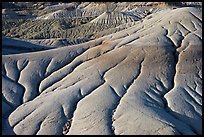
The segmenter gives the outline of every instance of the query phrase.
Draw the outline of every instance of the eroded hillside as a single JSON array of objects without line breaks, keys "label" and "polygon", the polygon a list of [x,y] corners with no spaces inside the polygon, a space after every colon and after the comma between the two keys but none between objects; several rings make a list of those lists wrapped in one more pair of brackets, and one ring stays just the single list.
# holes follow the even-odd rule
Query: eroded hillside
[{"label": "eroded hillside", "polygon": [[[135,3],[136,7],[124,8],[125,3],[117,3],[116,9],[122,8],[124,11],[117,14],[104,12],[85,25],[93,23],[104,29],[93,35],[98,37],[88,37],[80,36],[84,39],[71,39],[72,33],[62,38],[34,39],[28,39],[24,40],[4,37],[2,39],[5,53],[2,58],[2,134],[31,135],[69,135],[76,134],[83,135],[87,134],[108,135],[122,135],[126,134],[147,135],[202,135],[202,17],[202,8],[194,6],[190,7],[182,6],[172,8],[165,4],[159,8],[152,7],[151,3]],[[81,10],[94,8],[98,4],[88,3],[75,3]],[[71,28],[73,32],[78,35],[86,29],[83,25],[79,25],[82,29],[76,32],[77,27]],[[37,20],[33,20],[33,26],[25,27],[26,31],[36,27]],[[28,50],[20,52],[14,52],[26,46],[33,50]],[[98,28],[92,26],[87,31],[96,33]],[[147,9],[137,10],[137,7],[141,8],[143,4],[150,5]],[[55,11],[66,5],[49,8]],[[102,26],[109,25],[106,29]],[[121,29],[116,30],[119,26]],[[14,46],[13,50],[9,49]]]}]

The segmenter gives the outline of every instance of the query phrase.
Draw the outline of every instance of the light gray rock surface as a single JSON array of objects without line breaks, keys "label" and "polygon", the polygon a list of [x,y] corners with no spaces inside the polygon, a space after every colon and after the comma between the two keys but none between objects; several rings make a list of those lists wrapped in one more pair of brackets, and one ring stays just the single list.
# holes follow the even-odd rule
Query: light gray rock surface
[{"label": "light gray rock surface", "polygon": [[42,51],[2,56],[2,126],[3,124],[2,134],[33,135],[60,135],[64,134],[69,135],[76,134],[83,135],[87,134],[110,135],[122,135],[126,134],[149,135],[202,135],[202,28],[202,13],[201,9],[194,7],[183,7],[181,8],[162,10],[147,16],[136,24],[124,30],[101,37],[81,44],[47,50]]}]

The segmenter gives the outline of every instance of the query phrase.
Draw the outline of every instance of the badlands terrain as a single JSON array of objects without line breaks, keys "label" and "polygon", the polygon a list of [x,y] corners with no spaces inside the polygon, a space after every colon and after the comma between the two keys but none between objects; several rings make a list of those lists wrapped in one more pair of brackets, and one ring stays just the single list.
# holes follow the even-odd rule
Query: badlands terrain
[{"label": "badlands terrain", "polygon": [[49,2],[2,2],[2,135],[71,135],[75,134],[82,135],[88,134],[105,135],[202,135],[202,2],[105,2],[76,2],[71,3]]}]

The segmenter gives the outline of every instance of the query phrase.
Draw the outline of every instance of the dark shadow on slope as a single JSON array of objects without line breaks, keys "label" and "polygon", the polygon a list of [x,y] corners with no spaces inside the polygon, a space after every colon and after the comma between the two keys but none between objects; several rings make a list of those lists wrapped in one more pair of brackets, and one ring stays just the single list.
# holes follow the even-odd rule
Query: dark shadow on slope
[{"label": "dark shadow on slope", "polygon": [[45,48],[40,49],[34,48],[20,47],[10,46],[6,46],[8,47],[3,47],[2,50],[2,55],[18,54],[25,53],[34,52],[46,50],[49,50]]},{"label": "dark shadow on slope", "polygon": [[15,134],[12,128],[9,124],[8,119],[6,119],[2,118],[2,135],[15,135]]},{"label": "dark shadow on slope", "polygon": [[[203,134],[202,133],[202,121],[200,119],[196,118],[189,117],[187,116],[176,112],[168,109],[169,113],[171,114],[176,118],[184,122],[185,124],[186,122],[184,121],[190,121],[191,124],[195,126],[193,127],[192,126],[188,124],[191,128],[192,131],[199,135]],[[198,127],[197,128],[196,130],[194,127]],[[195,122],[196,124],[197,125],[194,124]],[[200,126],[200,129],[197,129],[199,128]]]}]

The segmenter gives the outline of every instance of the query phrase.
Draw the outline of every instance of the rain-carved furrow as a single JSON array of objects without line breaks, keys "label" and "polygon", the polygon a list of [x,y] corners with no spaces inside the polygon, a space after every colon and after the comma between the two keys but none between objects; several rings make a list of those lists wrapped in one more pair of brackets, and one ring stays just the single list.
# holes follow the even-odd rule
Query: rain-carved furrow
[{"label": "rain-carved furrow", "polygon": [[[9,102],[6,100],[4,96],[2,96],[2,101],[3,101],[8,105],[10,106],[11,110],[8,112],[7,113],[9,114],[15,109],[13,105]],[[4,115],[6,114],[2,115],[2,117],[7,117],[7,114],[6,116]]]},{"label": "rain-carved furrow", "polygon": [[[111,89],[117,97],[121,97],[120,96],[114,88],[109,84],[108,84]],[[106,83],[108,83],[107,80]]]},{"label": "rain-carved furrow", "polygon": [[[187,31],[188,32],[184,35],[182,36],[186,37],[190,32],[191,34],[191,30],[187,29],[181,22],[178,22],[178,23],[183,29]],[[183,33],[182,32],[182,34],[183,34]]]},{"label": "rain-carved furrow", "polygon": [[[65,87],[61,87],[62,85],[59,86],[53,89],[52,91],[62,90],[68,88],[68,87],[72,87],[79,83],[79,82],[83,80],[79,79],[78,80],[71,84],[72,85],[68,85]],[[47,93],[46,91],[45,93]],[[64,82],[64,81],[63,80],[63,82]]]},{"label": "rain-carved furrow", "polygon": [[143,93],[147,94],[145,95],[150,98],[150,100],[154,102],[154,103],[149,104],[151,105],[155,105],[156,103],[156,107],[163,107],[165,103],[164,102],[161,98],[162,94],[158,95],[158,94],[155,93],[157,92],[153,92],[156,90],[152,89],[148,89]]},{"label": "rain-carved furrow", "polygon": [[165,124],[170,126],[174,128],[174,125],[165,121],[161,119],[159,119],[155,117],[154,117],[151,115],[145,113],[136,107],[131,104],[127,101],[125,101],[129,106],[138,111],[144,115],[153,119],[155,119],[163,123],[165,123]]},{"label": "rain-carved furrow", "polygon": [[[165,93],[163,92],[165,88],[165,87],[162,86],[158,88],[158,86],[155,86],[155,87],[151,85],[150,86],[150,90],[151,90],[160,97]],[[162,83],[162,82],[161,81],[161,83]],[[162,88],[162,89],[161,90],[161,88]],[[159,90],[158,91],[158,89],[159,89]]]},{"label": "rain-carved furrow", "polygon": [[[40,135],[43,133],[40,133],[41,129],[42,129],[44,128],[42,127],[47,125],[45,123],[50,120],[48,120],[49,116],[49,115],[45,117],[43,121],[42,119],[38,124],[39,129],[38,127],[37,130],[32,134],[35,135]],[[67,118],[67,117],[65,113],[64,107],[62,105],[61,108],[61,112],[60,110],[61,113],[59,114],[63,115],[60,117],[63,117]],[[66,123],[65,121],[64,124]],[[63,134],[62,133],[62,135],[63,135]]]},{"label": "rain-carved furrow", "polygon": [[33,135],[38,135],[38,133],[42,127],[43,120],[39,122],[38,125],[39,128],[36,128],[35,133],[34,131]]},{"label": "rain-carved furrow", "polygon": [[111,118],[112,120],[112,121],[111,125],[112,123],[111,128],[112,134],[116,135],[115,134],[115,127],[113,125],[114,120],[115,122],[114,116],[115,112],[116,112],[119,105],[120,105],[121,101],[124,96],[128,91],[129,89],[133,84],[139,76],[140,75],[142,71],[142,66],[144,65],[142,65],[144,61],[144,57],[140,63],[139,70],[139,71],[137,75],[130,81],[126,87],[126,91],[120,98],[118,103],[115,107],[115,109],[113,109]]},{"label": "rain-carved furrow", "polygon": [[[126,57],[124,58],[118,63],[117,63],[113,66],[108,69],[102,74],[98,71],[99,75],[102,77],[100,78],[104,81],[102,83],[93,89],[92,90],[92,91],[87,94],[83,96],[81,96],[81,100],[80,98],[78,102],[76,102],[76,103],[73,107],[73,112],[71,117],[68,121],[69,124],[70,122],[70,127],[66,130],[68,131],[63,131],[63,133],[68,134],[69,130],[71,127],[71,122],[69,121],[72,121],[74,117],[74,114],[77,108],[77,106],[79,103],[81,101],[88,96],[92,95],[90,94],[92,93],[96,90],[100,88],[102,86],[108,82],[105,80],[105,75],[112,69],[116,67],[122,62],[126,59]],[[79,94],[81,94],[81,91],[79,91]],[[115,93],[117,94],[116,91]]]},{"label": "rain-carved furrow", "polygon": [[192,20],[189,22],[191,22],[193,29],[193,31],[196,31],[197,30],[196,26]]},{"label": "rain-carved furrow", "polygon": [[[52,60],[51,58],[50,60],[47,60],[49,61],[45,63],[45,67],[43,68],[42,77],[41,75],[42,79],[45,77],[46,77],[47,71],[47,69],[50,64]],[[41,93],[39,88],[40,86],[40,84],[42,80],[41,80],[35,84],[37,84],[37,95],[36,96],[40,95]],[[44,72],[44,73],[43,74],[43,72]]]},{"label": "rain-carved furrow", "polygon": [[[202,117],[202,113],[199,113],[196,108],[198,107],[196,105],[196,107],[193,105],[194,104],[187,100],[184,101],[189,104],[190,107],[191,105],[195,113],[198,117]],[[202,108],[202,106],[198,106],[200,107],[201,110]],[[192,129],[194,128],[192,127],[191,127]]]},{"label": "rain-carved furrow", "polygon": [[144,25],[143,26],[131,33],[133,34],[138,33],[145,30],[143,29],[145,28]]},{"label": "rain-carved furrow", "polygon": [[[78,67],[83,64],[86,63],[87,63],[92,60],[97,59],[99,56],[104,55],[109,52],[113,50],[114,49],[111,49],[104,52],[104,53],[99,55],[94,58],[89,59],[86,61],[79,64],[80,65],[75,68],[74,69],[73,71]],[[56,88],[52,91],[60,90],[64,88],[69,88],[67,87],[60,88],[60,86]],[[79,80],[75,82],[71,85],[70,86],[70,87],[75,85],[82,80]],[[103,77],[97,68],[99,74],[102,79],[106,81],[107,80],[103,79]],[[127,57],[123,59],[120,63],[115,66],[113,67],[115,67],[125,60]],[[64,81],[66,80],[62,81],[62,82],[66,82]],[[117,92],[115,93],[119,96],[117,93]],[[86,67],[84,70],[87,69]],[[110,67],[109,71],[111,69]],[[111,85],[110,87],[112,88]]]},{"label": "rain-carved furrow", "polygon": [[[194,128],[195,127],[193,127],[189,124],[182,120],[178,117],[176,116],[178,115],[175,115],[174,111],[172,111],[170,107],[169,108],[168,103],[165,97],[164,98],[165,94],[166,94],[172,91],[173,89],[174,91],[175,85],[176,81],[175,83],[175,77],[177,74],[176,75],[177,71],[178,70],[176,70],[179,58],[179,52],[176,51],[178,50],[176,50],[174,55],[176,60],[175,71],[175,73],[173,79],[173,85],[171,89],[167,92],[164,94],[163,98],[162,98],[165,104],[165,110],[171,114],[172,116],[181,121],[187,124],[191,129],[194,133],[198,134]],[[190,96],[186,90],[184,89],[187,93],[189,96]],[[195,112],[197,112],[196,110]]]},{"label": "rain-carved furrow", "polygon": [[[22,71],[28,66],[29,62],[28,58],[27,60],[26,58],[22,64],[21,69],[19,65],[18,68],[20,72],[20,75]],[[20,61],[17,61],[17,66],[19,62]]]},{"label": "rain-carved furrow", "polygon": [[[90,49],[92,49],[90,47],[88,48],[83,51],[81,52],[83,53],[81,53],[74,58],[73,58],[71,62],[70,61],[58,69],[54,71],[48,75],[41,81],[39,85],[41,85],[43,81],[46,81],[46,79],[53,75],[55,75],[55,73],[60,73],[61,71],[62,70],[68,65],[72,63],[73,61],[74,63],[74,60],[78,57],[83,56],[84,53]],[[41,92],[42,92],[48,88],[49,87],[58,82],[71,72],[67,72],[67,73],[59,77],[56,77],[55,80],[54,80],[49,84],[43,88]],[[100,46],[102,44],[102,40],[97,46],[94,47],[96,47]]]},{"label": "rain-carved furrow", "polygon": [[[184,91],[188,94],[186,94],[190,99],[191,97],[191,103],[188,104],[192,104],[190,105],[197,108],[202,108],[202,104],[199,104],[196,100],[192,95],[192,94],[185,89],[182,90],[186,90]],[[197,112],[197,111],[196,110],[196,112]]]},{"label": "rain-carved furrow", "polygon": [[[45,73],[45,77],[47,77],[49,75],[48,70],[49,66],[50,66],[53,60],[53,59],[52,57],[49,61],[48,65],[46,66]],[[50,71],[50,73],[51,73],[51,72]]]},{"label": "rain-carved furrow", "polygon": [[[92,92],[90,92],[86,95],[81,97],[82,98],[78,100],[80,101],[76,102],[76,103],[73,107],[73,112],[70,118],[70,119],[67,120],[67,122],[63,128],[63,133],[64,135],[68,133],[70,128],[71,128],[71,124],[74,116],[74,114],[77,108],[78,103],[87,96],[93,92],[98,89],[105,84],[105,81],[103,81],[103,83],[99,85],[92,90]],[[70,127],[66,127],[65,129],[65,127],[68,122],[69,126]]]},{"label": "rain-carved furrow", "polygon": [[[72,119],[70,119],[64,123],[64,127],[62,129],[62,135],[64,135],[68,133],[72,122]],[[66,118],[67,120],[68,118],[66,114],[65,115],[65,110],[64,106],[62,106],[62,110],[63,114]],[[80,91],[80,96],[81,94],[81,89],[79,89]],[[75,107],[75,109],[76,109],[76,108]]]},{"label": "rain-carved furrow", "polygon": [[[176,50],[181,46],[177,47],[176,46],[167,34],[166,36],[173,44],[174,51],[173,53],[175,61],[174,72],[172,80],[172,86],[169,90],[169,91],[166,92],[162,97],[162,99],[164,103],[164,108],[167,112],[168,113],[169,113],[175,118],[183,122],[182,120],[177,117],[168,105],[168,103],[165,97],[165,95],[173,90],[174,90],[176,82],[175,79],[176,74],[177,76],[177,70],[176,70],[178,63],[179,59],[179,55],[180,53]],[[192,130],[195,134],[196,132],[193,127],[185,122],[183,123],[185,123],[190,127],[191,127]],[[168,29],[165,28],[167,31],[168,33]]]},{"label": "rain-carved furrow", "polygon": [[[102,55],[104,55],[112,51],[114,49],[110,49],[112,50],[109,50],[101,54],[99,54],[92,58],[86,59],[88,60],[82,61],[80,60],[76,65],[71,68],[73,68],[71,72],[70,73],[70,74],[74,71],[79,67],[85,63],[89,63],[88,62],[93,60],[96,59]],[[83,56],[83,55],[82,54],[82,56]]]},{"label": "rain-carved furrow", "polygon": [[17,65],[17,61],[14,60],[12,63],[8,63],[4,62],[4,65],[6,73],[8,78],[16,82],[17,82],[17,78],[18,80],[20,76],[19,74],[19,71]]},{"label": "rain-carved furrow", "polygon": [[22,83],[19,82],[20,77],[23,70],[28,66],[29,62],[28,60],[25,60],[22,65],[23,65],[21,69],[19,69],[20,73],[19,71],[19,76],[17,80],[17,83],[21,85],[23,88],[23,93],[21,101],[21,104],[23,104],[23,98],[25,94],[25,90],[26,90]]},{"label": "rain-carved furrow", "polygon": [[[199,74],[197,75],[199,78],[200,81],[196,81],[196,86],[195,90],[199,96],[202,96],[202,89],[201,85],[202,85],[202,74]],[[203,73],[201,71],[203,70],[201,70],[197,73]],[[200,75],[201,75],[200,77],[199,75]]]},{"label": "rain-carved furrow", "polygon": [[202,19],[201,19],[194,14],[194,13],[190,11],[188,12],[192,15],[201,22],[202,22]]},{"label": "rain-carved furrow", "polygon": [[[166,38],[169,39],[169,41],[171,41],[173,49],[175,49],[177,51],[174,54],[180,53],[177,50],[179,48],[182,46],[183,41],[185,38],[183,35],[181,36],[182,37],[182,40],[180,40],[179,45],[178,45],[172,40],[171,36],[173,35],[169,36],[169,31],[168,28],[166,28],[166,27],[162,26],[162,28],[166,30]],[[175,55],[176,61],[177,61],[178,55]],[[175,33],[175,32],[174,33]],[[181,33],[182,34],[182,33]],[[176,62],[177,63],[177,62]]]},{"label": "rain-carved furrow", "polygon": [[[196,31],[196,29],[194,30],[190,29],[188,26],[184,25],[186,23],[182,23],[183,20],[179,22],[177,22],[181,25],[187,30],[191,33],[195,31]],[[192,21],[191,23],[193,24]]]},{"label": "rain-carved furrow", "polygon": [[[163,84],[164,84],[161,79],[159,79],[155,77],[156,81],[160,84],[157,84],[155,86],[159,90],[161,91],[161,93],[163,96],[164,92],[162,92],[162,91],[166,91],[169,88]],[[158,85],[160,85],[161,86],[161,88],[158,87]],[[162,89],[161,89],[162,88]]]},{"label": "rain-carved furrow", "polygon": [[[104,55],[112,51],[113,50],[115,49],[113,48],[109,50],[108,50],[101,54],[99,54],[96,56],[92,58],[88,59],[84,61],[81,60],[79,61],[75,64],[73,65],[75,66],[72,66],[70,71],[69,71],[67,75],[67,73],[62,76],[64,77],[60,77],[61,79],[56,80],[55,83],[54,83],[48,86],[50,86],[50,87],[58,82],[63,81],[65,77],[66,80],[66,77],[79,67],[85,63],[87,63],[88,62],[96,59],[102,55]],[[85,56],[83,55],[87,53],[86,52],[77,57],[75,58],[79,58]],[[75,60],[74,60],[69,64],[71,65]],[[48,87],[44,89],[45,91]]]},{"label": "rain-carved furrow", "polygon": [[[35,110],[34,108],[31,112],[26,115],[21,119],[12,125],[11,127],[14,129],[15,125],[16,126],[30,115],[34,113],[35,111]],[[17,109],[18,109],[18,108],[17,107]]]},{"label": "rain-carved furrow", "polygon": [[[8,79],[10,81],[14,83],[19,84],[19,87],[20,85],[23,89],[23,91],[21,100],[20,104],[23,104],[23,98],[25,91],[25,87],[20,83],[16,83],[16,81],[15,81],[7,76],[8,75],[2,75],[2,77],[4,77]],[[19,106],[15,107],[16,108]]]},{"label": "rain-carved furrow", "polygon": [[144,93],[146,100],[144,104],[147,106],[151,107],[152,108],[156,108],[160,107],[157,101],[153,98],[151,94],[145,91]]},{"label": "rain-carved furrow", "polygon": [[[105,78],[105,77],[102,76],[99,72],[98,70],[98,72],[101,77],[102,79],[103,77],[103,79],[109,86],[114,93],[119,97],[120,97],[120,96],[116,90],[111,86]],[[117,67],[119,65],[125,60],[126,60],[128,56],[127,56],[123,59],[121,60],[123,61],[121,61],[117,64],[109,69],[107,70],[110,70]]]},{"label": "rain-carved furrow", "polygon": [[190,89],[188,91],[190,92],[187,92],[189,95],[190,96],[194,99],[192,100],[195,100],[196,104],[199,104],[197,105],[202,106],[202,96],[197,93],[195,89],[192,89],[188,84],[187,87],[188,88]]},{"label": "rain-carved furrow", "polygon": [[[36,86],[35,90],[34,88],[33,91],[28,91],[30,90],[26,89],[26,86],[20,82],[17,82],[24,87],[24,91],[22,99],[22,104],[23,104],[25,100],[24,101],[26,94],[29,92],[31,92],[37,95],[33,95],[36,96],[32,98],[34,98],[39,95],[40,95],[40,90],[39,89],[40,83],[45,76],[45,72],[47,67],[49,64],[49,62],[45,62],[44,65],[45,63],[45,67],[42,67],[41,71],[40,69],[39,78],[42,80],[39,80],[35,81],[35,85],[31,85],[34,86]],[[26,62],[22,64],[24,65],[21,70],[20,72],[22,72],[29,64],[30,63],[32,62],[26,60]],[[22,73],[20,76],[19,74],[19,79],[21,75],[22,77],[23,75]],[[30,101],[29,99],[28,101]],[[37,93],[34,93],[35,92]]]},{"label": "rain-carved furrow", "polygon": [[[127,101],[124,102],[127,103],[129,106],[138,111],[142,114],[150,118],[160,121],[160,122],[165,124],[169,126],[170,127],[175,128],[175,124],[174,126],[170,121],[170,123],[164,120],[160,119],[156,117],[153,117],[153,116],[146,113],[145,113],[133,105],[131,104]],[[178,131],[181,136],[182,134],[178,129],[177,131],[177,133]],[[179,119],[175,117],[175,119],[180,120]],[[181,121],[177,121],[179,122]]]},{"label": "rain-carved furrow", "polygon": [[191,22],[196,30],[199,30],[201,28],[197,28],[200,26],[196,26],[198,25],[193,21],[191,21]]},{"label": "rain-carved furrow", "polygon": [[202,37],[201,37],[197,34],[194,32],[193,33],[194,35],[198,37],[200,41],[202,41]]},{"label": "rain-carved furrow", "polygon": [[[171,91],[175,86],[175,81],[176,71],[177,73],[176,68],[178,63],[179,57],[178,59],[179,55],[179,51],[178,53],[176,45],[172,45],[174,46],[174,54],[173,52],[175,62],[174,67],[174,71],[172,72],[174,72],[172,80],[172,87],[168,90],[170,91],[165,91],[167,92],[163,94],[162,99],[164,103],[164,109],[167,110],[168,113],[169,109],[171,110],[168,106],[168,104],[166,98],[164,97],[168,92],[172,92]],[[167,34],[166,36],[170,39],[168,40],[171,40],[172,44],[173,42],[170,38]],[[167,31],[168,33],[168,28]]]},{"label": "rain-carved furrow", "polygon": [[7,71],[5,67],[5,64],[2,64],[2,75],[4,75],[8,77],[7,75]]},{"label": "rain-carved furrow", "polygon": [[[127,41],[123,42],[125,41],[122,41],[114,47],[117,48],[119,48],[125,45],[131,44],[133,42],[140,38],[141,37],[138,37],[134,38],[130,39],[132,40]],[[126,37],[128,37],[127,35]]]}]

